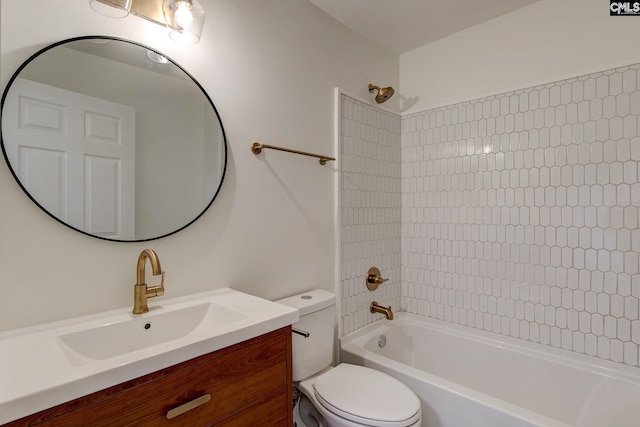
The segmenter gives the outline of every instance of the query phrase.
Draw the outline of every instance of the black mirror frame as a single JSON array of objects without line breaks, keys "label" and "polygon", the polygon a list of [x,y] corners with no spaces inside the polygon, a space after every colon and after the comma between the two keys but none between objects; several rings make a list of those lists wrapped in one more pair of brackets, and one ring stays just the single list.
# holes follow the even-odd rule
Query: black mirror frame
[{"label": "black mirror frame", "polygon": [[179,64],[157,50],[140,43],[122,38],[107,36],[97,36],[84,36],[71,38],[60,41],[47,46],[39,50],[22,63],[7,83],[0,101],[0,112],[3,111],[6,98],[9,91],[13,83],[25,67],[41,54],[61,45],[76,41],[93,39],[96,40],[113,40],[132,44],[154,52],[166,58],[189,77],[201,91],[211,106],[219,122],[224,144],[224,159],[220,181],[217,188],[210,201],[198,215],[186,224],[170,232],[154,237],[132,240],[112,239],[92,234],[68,224],[51,213],[39,203],[34,198],[22,184],[17,174],[11,165],[5,148],[4,139],[0,122],[0,144],[5,161],[12,175],[19,186],[32,202],[53,219],[67,227],[73,230],[88,236],[102,240],[116,242],[131,243],[152,241],[173,235],[186,228],[199,219],[208,210],[215,200],[220,192],[226,173],[228,158],[228,148],[227,139],[223,124],[218,111],[208,94],[197,80]]}]

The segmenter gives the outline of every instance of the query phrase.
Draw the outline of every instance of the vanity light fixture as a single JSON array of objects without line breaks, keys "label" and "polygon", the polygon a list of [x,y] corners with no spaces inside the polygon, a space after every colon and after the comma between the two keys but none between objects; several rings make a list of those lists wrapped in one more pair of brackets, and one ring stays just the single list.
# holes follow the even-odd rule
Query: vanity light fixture
[{"label": "vanity light fixture", "polygon": [[113,18],[124,18],[128,16],[131,5],[133,0],[111,0],[107,1],[93,0],[89,0],[90,5],[93,10],[105,16]]},{"label": "vanity light fixture", "polygon": [[204,7],[196,0],[89,0],[91,8],[105,16],[116,18],[123,18],[132,14],[166,27],[169,32],[170,38],[183,44],[193,44],[199,42],[204,24],[205,16]]},{"label": "vanity light fixture", "polygon": [[205,14],[203,7],[195,0],[163,0],[163,10],[166,26],[172,39],[179,42],[187,44],[193,44],[199,41],[204,24]]}]

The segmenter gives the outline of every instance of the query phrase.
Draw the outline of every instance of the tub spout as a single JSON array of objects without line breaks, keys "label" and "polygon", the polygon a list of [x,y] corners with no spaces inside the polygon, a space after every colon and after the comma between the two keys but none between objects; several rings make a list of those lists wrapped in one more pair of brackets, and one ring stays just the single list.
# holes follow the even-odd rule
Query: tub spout
[{"label": "tub spout", "polygon": [[370,304],[370,312],[373,313],[378,313],[382,314],[389,320],[393,320],[394,316],[390,306],[389,307],[385,307],[381,306],[376,302],[375,301]]}]

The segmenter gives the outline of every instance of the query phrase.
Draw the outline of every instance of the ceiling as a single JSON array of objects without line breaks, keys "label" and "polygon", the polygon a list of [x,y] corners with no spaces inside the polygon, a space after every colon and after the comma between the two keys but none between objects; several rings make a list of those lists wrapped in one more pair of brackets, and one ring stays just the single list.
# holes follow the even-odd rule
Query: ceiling
[{"label": "ceiling", "polygon": [[534,3],[539,0],[457,0],[453,1],[433,0],[310,0],[315,5],[354,31],[373,41],[380,46],[399,54],[403,53],[465,29],[479,24],[524,6]]}]

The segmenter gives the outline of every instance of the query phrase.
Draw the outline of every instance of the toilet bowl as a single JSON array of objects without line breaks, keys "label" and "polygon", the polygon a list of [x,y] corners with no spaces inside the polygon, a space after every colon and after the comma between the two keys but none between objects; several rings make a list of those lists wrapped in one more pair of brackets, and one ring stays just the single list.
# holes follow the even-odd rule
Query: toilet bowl
[{"label": "toilet bowl", "polygon": [[316,290],[279,300],[276,302],[299,309],[300,319],[292,328],[303,334],[293,334],[292,341],[293,380],[302,396],[298,405],[300,418],[309,427],[412,427],[421,425],[421,408],[419,399],[409,388],[394,378],[382,372],[366,367],[343,363],[331,368],[333,353],[333,339],[335,308],[335,295],[323,290]]},{"label": "toilet bowl", "polygon": [[[343,363],[324,371],[318,375],[300,382],[299,387],[303,397],[311,403],[319,415],[319,419],[324,420],[326,427],[340,426],[345,427],[369,426],[380,427],[407,427],[419,426],[421,422],[421,410],[419,400],[411,390],[399,381],[384,373],[365,367]],[[315,425],[307,423],[301,413],[301,419],[310,427]],[[319,427],[324,425],[318,422]]]}]

